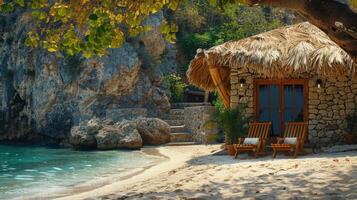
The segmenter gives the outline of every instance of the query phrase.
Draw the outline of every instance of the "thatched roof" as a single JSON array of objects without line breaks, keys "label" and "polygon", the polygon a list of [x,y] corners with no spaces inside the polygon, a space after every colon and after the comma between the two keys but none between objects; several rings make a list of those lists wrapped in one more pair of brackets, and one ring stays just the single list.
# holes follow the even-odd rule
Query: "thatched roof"
[{"label": "thatched roof", "polygon": [[268,77],[279,77],[288,73],[315,72],[321,75],[326,75],[346,73],[355,74],[356,65],[347,53],[336,44],[322,31],[313,25],[307,22],[298,24],[284,27],[253,36],[237,41],[231,41],[211,48],[207,50],[198,49],[195,57],[191,62],[187,74],[189,81],[195,85],[210,90],[214,90],[215,86],[213,83],[208,69],[209,63],[219,68],[220,75],[225,85],[229,85],[229,76],[231,68],[236,68],[245,67],[253,69],[258,73],[262,73]]}]

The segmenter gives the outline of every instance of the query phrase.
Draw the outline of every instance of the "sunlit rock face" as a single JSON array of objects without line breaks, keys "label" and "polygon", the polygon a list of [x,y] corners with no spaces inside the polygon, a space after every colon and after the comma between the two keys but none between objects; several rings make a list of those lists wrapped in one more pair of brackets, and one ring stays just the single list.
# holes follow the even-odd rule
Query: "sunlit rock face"
[{"label": "sunlit rock face", "polygon": [[[51,54],[42,49],[31,49],[24,46],[27,30],[31,27],[30,18],[27,13],[16,13],[9,16],[0,16],[0,73],[1,77],[0,90],[0,119],[1,123],[0,140],[15,141],[43,140],[57,143],[66,141],[73,126],[78,125],[81,121],[90,119],[94,117],[105,118],[110,110],[114,110],[126,108],[146,108],[148,116],[157,116],[169,110],[169,92],[163,83],[163,68],[175,68],[174,64],[167,59],[175,51],[172,47],[167,45],[160,33],[162,14],[155,15],[147,23],[153,23],[152,30],[134,39],[130,39],[117,49],[110,49],[107,55],[100,58],[86,59],[80,56],[70,58],[59,55]],[[171,51],[170,55],[165,54]]]},{"label": "sunlit rock face", "polygon": [[102,150],[115,149],[138,149],[145,145],[155,145],[164,144],[170,142],[170,125],[158,118],[150,118],[140,117],[134,120],[122,120],[115,123],[113,121],[109,122],[108,120],[102,121],[96,118],[87,121],[83,121],[77,126],[73,126],[69,138],[69,143],[73,149],[98,149]]}]

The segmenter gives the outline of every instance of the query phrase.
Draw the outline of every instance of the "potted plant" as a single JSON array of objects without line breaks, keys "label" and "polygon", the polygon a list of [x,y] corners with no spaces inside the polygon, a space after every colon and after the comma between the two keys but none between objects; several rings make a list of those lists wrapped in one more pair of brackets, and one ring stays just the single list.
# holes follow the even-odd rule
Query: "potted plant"
[{"label": "potted plant", "polygon": [[248,124],[248,123],[250,119],[251,118],[247,117],[243,114],[246,106],[242,105],[240,105],[236,107],[231,109],[226,109],[221,106],[216,106],[216,111],[212,114],[211,119],[208,123],[213,123],[217,124],[221,131],[223,131],[225,138],[225,144],[229,155],[233,155],[235,154],[235,150],[234,146],[238,141],[239,137],[245,136],[247,134]]},{"label": "potted plant", "polygon": [[345,135],[345,139],[347,144],[354,144],[356,139],[355,136],[355,135],[357,132],[357,106],[355,106],[355,108],[354,112],[348,115],[347,115],[346,119],[347,125],[346,130],[347,134]]}]

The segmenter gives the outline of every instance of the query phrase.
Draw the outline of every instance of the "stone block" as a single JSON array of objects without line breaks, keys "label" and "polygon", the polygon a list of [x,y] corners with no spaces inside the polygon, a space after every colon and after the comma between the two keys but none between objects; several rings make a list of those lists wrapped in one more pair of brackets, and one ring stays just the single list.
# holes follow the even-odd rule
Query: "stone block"
[{"label": "stone block", "polygon": [[318,124],[318,121],[316,120],[310,120],[309,123],[310,125],[314,125]]},{"label": "stone block", "polygon": [[335,86],[340,88],[345,86],[346,82],[337,82],[336,81]]},{"label": "stone block", "polygon": [[309,124],[308,127],[309,131],[312,130],[314,130],[316,126],[316,125]]},{"label": "stone block", "polygon": [[325,98],[325,100],[330,101],[334,99],[334,96],[332,95],[326,95]]},{"label": "stone block", "polygon": [[321,110],[319,111],[324,110],[329,107],[328,106],[327,104],[320,104],[319,106],[318,104],[318,109],[319,109]]},{"label": "stone block", "polygon": [[353,103],[348,102],[346,103],[346,107],[347,111],[348,109],[352,109],[351,110],[355,108],[355,103],[351,102]]},{"label": "stone block", "polygon": [[318,110],[316,109],[311,109],[310,108],[309,113],[314,114],[318,114]]},{"label": "stone block", "polygon": [[336,92],[336,88],[331,86],[327,88],[326,89],[326,93],[329,94],[335,94]]},{"label": "stone block", "polygon": [[323,131],[319,131],[318,133],[318,137],[320,137],[320,138],[325,136],[324,132]]},{"label": "stone block", "polygon": [[318,105],[320,102],[320,100],[310,100],[309,103],[311,105]]},{"label": "stone block", "polygon": [[231,102],[239,102],[239,97],[237,96],[231,96]]},{"label": "stone block", "polygon": [[335,83],[341,83],[346,82],[350,79],[348,77],[344,76],[338,76],[337,79],[338,81]]},{"label": "stone block", "polygon": [[310,93],[309,96],[309,100],[317,100],[318,98],[318,93]]},{"label": "stone block", "polygon": [[354,99],[355,96],[357,96],[353,93],[348,93],[347,96],[349,99]]}]

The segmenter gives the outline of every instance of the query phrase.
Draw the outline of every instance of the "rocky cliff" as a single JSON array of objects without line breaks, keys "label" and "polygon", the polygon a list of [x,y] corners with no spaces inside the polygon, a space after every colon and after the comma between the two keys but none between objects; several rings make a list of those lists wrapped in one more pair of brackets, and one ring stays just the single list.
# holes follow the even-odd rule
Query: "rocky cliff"
[{"label": "rocky cliff", "polygon": [[[167,111],[170,107],[169,100],[169,92],[163,84],[163,72],[169,72],[176,69],[175,62],[171,61],[175,54],[175,49],[164,40],[160,33],[161,24],[163,16],[161,13],[154,16],[146,22],[153,26],[152,30],[135,38],[128,38],[121,48],[109,50],[108,55],[98,58],[86,59],[80,56],[72,57],[49,53],[45,50],[28,48],[23,45],[27,32],[31,26],[29,14],[25,12],[18,12],[8,16],[0,16],[0,76],[0,141],[50,141],[58,143],[68,138],[71,127],[93,117],[103,118],[114,113],[121,113],[119,109],[126,108],[141,109],[146,107],[148,116],[155,116]],[[131,117],[132,113],[128,112],[126,114]]]}]

